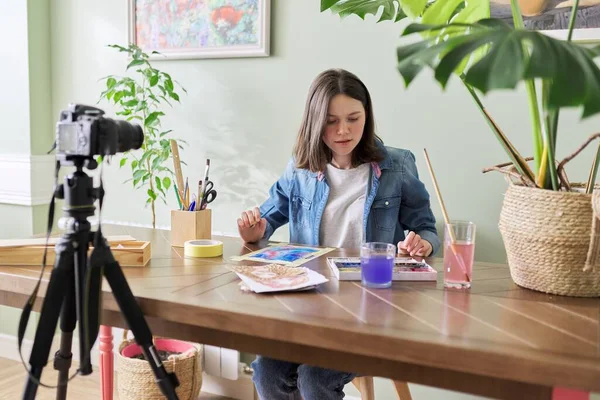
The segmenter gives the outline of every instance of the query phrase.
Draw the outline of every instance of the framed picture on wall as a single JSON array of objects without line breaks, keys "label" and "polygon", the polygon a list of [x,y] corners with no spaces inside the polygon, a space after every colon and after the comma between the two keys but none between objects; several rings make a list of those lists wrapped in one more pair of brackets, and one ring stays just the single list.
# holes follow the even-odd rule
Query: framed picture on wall
[{"label": "framed picture on wall", "polygon": [[151,59],[185,59],[210,58],[255,57],[270,56],[270,0],[129,0],[129,42],[137,45],[149,54],[156,50],[160,55],[152,54]]},{"label": "framed picture on wall", "polygon": [[[573,0],[518,0],[523,16],[525,27],[532,30],[540,31],[550,36],[560,39],[566,39]],[[580,42],[595,42],[600,41],[600,0],[580,0],[572,40]],[[501,19],[513,26],[510,0],[490,0],[491,17]]]}]

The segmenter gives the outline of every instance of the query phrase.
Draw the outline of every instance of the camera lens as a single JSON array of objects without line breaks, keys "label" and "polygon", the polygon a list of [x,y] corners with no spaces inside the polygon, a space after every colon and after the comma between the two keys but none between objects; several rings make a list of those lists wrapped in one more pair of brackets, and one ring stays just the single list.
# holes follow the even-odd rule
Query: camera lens
[{"label": "camera lens", "polygon": [[117,126],[118,140],[118,152],[127,152],[127,151],[139,149],[142,145],[144,138],[143,130],[140,126],[136,124],[132,124],[126,121],[120,120],[116,120],[115,122]]}]

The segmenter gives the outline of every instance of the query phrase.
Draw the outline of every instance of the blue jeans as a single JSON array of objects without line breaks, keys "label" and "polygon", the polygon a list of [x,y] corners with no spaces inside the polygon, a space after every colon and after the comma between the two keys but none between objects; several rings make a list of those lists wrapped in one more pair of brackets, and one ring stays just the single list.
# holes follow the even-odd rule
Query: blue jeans
[{"label": "blue jeans", "polygon": [[251,364],[254,371],[252,379],[261,400],[297,400],[302,398],[306,400],[342,400],[344,396],[343,387],[353,380],[356,375],[302,364],[297,364],[259,356]]}]

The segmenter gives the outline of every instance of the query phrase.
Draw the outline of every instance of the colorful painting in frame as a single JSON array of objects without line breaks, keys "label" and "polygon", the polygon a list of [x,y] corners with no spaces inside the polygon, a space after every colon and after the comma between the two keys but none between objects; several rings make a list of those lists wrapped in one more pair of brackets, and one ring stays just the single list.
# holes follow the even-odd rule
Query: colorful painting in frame
[{"label": "colorful painting in frame", "polygon": [[149,54],[154,51],[161,53],[151,55],[153,59],[184,59],[207,58],[253,57],[268,56],[270,51],[270,0],[129,0],[129,42],[137,45]]},{"label": "colorful painting in frame", "polygon": [[[540,31],[550,36],[560,39],[566,39],[573,0],[518,0],[523,15],[524,23],[527,29]],[[597,42],[600,38],[600,0],[580,0],[572,40],[579,42]],[[490,0],[491,17],[501,19],[512,26],[512,17],[510,0]]]}]

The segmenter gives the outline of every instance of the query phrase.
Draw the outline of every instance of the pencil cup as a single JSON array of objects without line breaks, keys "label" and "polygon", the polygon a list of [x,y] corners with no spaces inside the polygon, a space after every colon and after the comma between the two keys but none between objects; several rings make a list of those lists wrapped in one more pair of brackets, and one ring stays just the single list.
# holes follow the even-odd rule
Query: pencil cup
[{"label": "pencil cup", "polygon": [[474,262],[475,238],[475,223],[466,221],[451,221],[450,224],[445,226],[443,261],[444,267],[444,286],[450,288],[455,288],[462,289],[471,287],[473,260]]},{"label": "pencil cup", "polygon": [[206,239],[211,239],[212,219],[211,209],[204,209],[206,210],[195,211],[171,210],[171,246],[184,247],[184,243],[189,240]]}]

